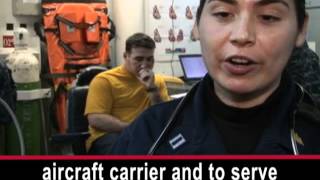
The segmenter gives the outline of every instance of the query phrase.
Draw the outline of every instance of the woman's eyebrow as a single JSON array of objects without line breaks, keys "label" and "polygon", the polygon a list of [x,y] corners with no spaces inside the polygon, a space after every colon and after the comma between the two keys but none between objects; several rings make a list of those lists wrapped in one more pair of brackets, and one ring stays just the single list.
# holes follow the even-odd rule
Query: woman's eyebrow
[{"label": "woman's eyebrow", "polygon": [[279,3],[283,5],[289,9],[289,5],[286,1],[282,0],[261,0],[256,3],[260,6],[271,5],[269,4]]},{"label": "woman's eyebrow", "polygon": [[[288,8],[289,8],[289,4],[286,1],[282,0],[261,0],[257,2],[256,1],[257,5],[261,6],[270,5],[268,4],[278,3],[282,4]],[[234,5],[234,4],[238,4],[238,1],[236,0],[208,0],[207,3],[214,2],[214,1],[218,1]]]},{"label": "woman's eyebrow", "polygon": [[207,3],[214,2],[214,1],[218,1],[230,4],[234,4],[232,5],[239,3],[235,0],[208,0]]}]

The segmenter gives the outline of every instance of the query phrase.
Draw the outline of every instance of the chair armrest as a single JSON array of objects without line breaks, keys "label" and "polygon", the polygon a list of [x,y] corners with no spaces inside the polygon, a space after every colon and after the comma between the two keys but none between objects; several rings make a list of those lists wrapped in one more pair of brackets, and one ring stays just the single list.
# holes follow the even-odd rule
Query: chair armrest
[{"label": "chair armrest", "polygon": [[89,133],[87,132],[75,132],[77,133],[73,133],[57,134],[53,135],[50,140],[51,142],[59,144],[71,144],[75,143],[80,142],[88,138],[89,137]]}]

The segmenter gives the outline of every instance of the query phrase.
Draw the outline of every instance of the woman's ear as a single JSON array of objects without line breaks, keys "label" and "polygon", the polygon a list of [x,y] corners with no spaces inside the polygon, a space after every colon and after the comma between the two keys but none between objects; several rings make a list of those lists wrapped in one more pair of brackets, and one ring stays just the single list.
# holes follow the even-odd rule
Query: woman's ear
[{"label": "woman's ear", "polygon": [[309,19],[309,15],[306,13],[303,26],[302,27],[299,31],[298,38],[297,36],[296,43],[296,47],[301,47],[304,43],[306,40],[307,33],[308,29]]}]

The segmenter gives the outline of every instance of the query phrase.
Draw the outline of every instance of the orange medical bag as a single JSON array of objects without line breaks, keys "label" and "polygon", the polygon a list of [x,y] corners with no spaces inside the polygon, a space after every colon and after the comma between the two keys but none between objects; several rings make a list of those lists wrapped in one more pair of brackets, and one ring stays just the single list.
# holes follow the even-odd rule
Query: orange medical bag
[{"label": "orange medical bag", "polygon": [[110,38],[114,33],[114,26],[110,26],[110,20],[108,16],[108,8],[105,0],[42,0],[43,23],[44,37],[46,45],[48,58],[48,68],[49,72],[44,77],[52,79],[56,92],[56,115],[60,132],[65,132],[67,124],[66,119],[66,107],[67,91],[57,91],[63,86],[65,90],[70,86],[74,79],[76,74],[80,72],[81,69],[91,65],[107,65],[109,61],[109,44]]}]

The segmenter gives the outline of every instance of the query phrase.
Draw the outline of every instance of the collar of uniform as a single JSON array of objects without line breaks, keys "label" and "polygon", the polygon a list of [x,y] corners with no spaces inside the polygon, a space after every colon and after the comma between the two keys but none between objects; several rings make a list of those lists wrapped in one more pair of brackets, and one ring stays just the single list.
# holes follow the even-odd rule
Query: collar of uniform
[{"label": "collar of uniform", "polygon": [[[273,121],[270,126],[266,129],[261,138],[256,148],[255,153],[260,154],[288,154],[292,153],[292,148],[290,138],[290,121],[292,117],[287,116],[292,114],[291,109],[295,108],[291,105],[296,101],[295,96],[296,91],[292,82],[288,76],[284,75],[282,79],[281,83],[285,83],[286,91],[281,102],[274,108],[277,110],[276,114],[272,117]],[[207,93],[206,83],[212,80],[208,73],[201,82],[199,86],[192,99],[192,104],[193,108],[189,107],[188,109],[184,109],[188,117],[196,119],[203,120],[204,121],[197,121],[195,128],[205,132],[198,133],[194,136],[192,136],[196,138],[193,140],[194,144],[198,144],[206,142],[205,139],[209,137],[216,137],[212,138],[210,144],[215,145],[210,147],[216,147],[209,153],[217,154],[221,154],[225,153],[225,149],[222,142],[221,138],[214,124],[209,117],[208,111],[205,106],[204,99],[205,98],[204,94]]]}]

